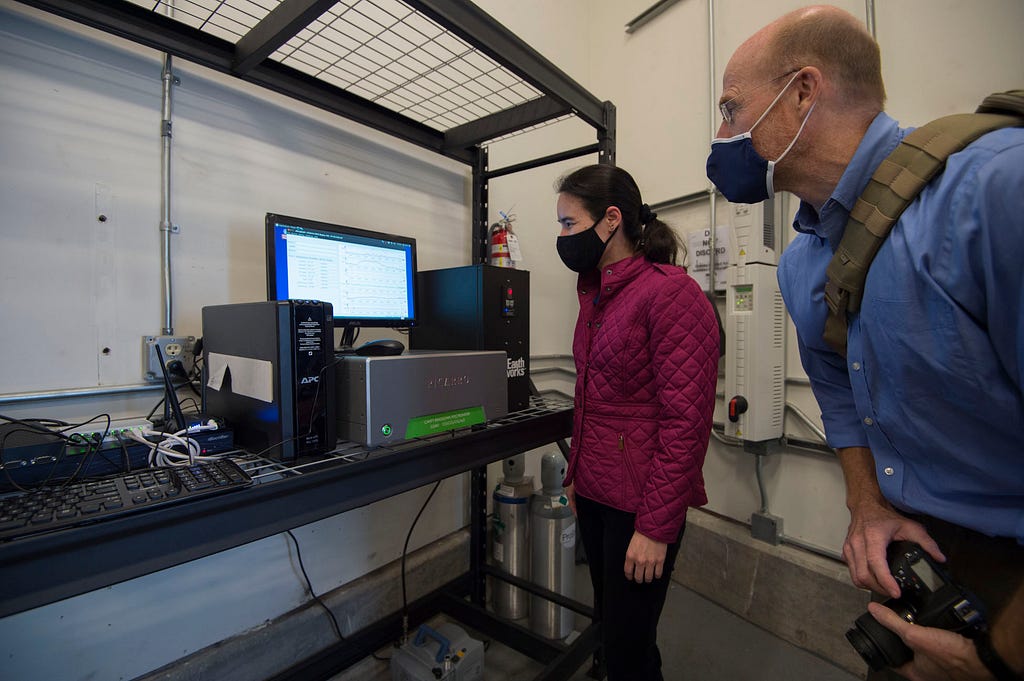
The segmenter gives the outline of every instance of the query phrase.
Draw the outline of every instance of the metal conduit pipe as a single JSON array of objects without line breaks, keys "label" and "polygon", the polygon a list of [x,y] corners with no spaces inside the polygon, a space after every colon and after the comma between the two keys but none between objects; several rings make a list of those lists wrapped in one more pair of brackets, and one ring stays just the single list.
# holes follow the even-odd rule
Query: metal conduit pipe
[{"label": "metal conduit pipe", "polygon": [[866,12],[866,26],[868,31],[872,37],[877,39],[875,25],[875,11],[874,0],[865,0]]},{"label": "metal conduit pipe", "polygon": [[786,402],[785,407],[801,420],[813,433],[823,443],[827,443],[827,439],[823,430],[801,410],[790,402]]},{"label": "metal conduit pipe", "polygon": [[162,215],[160,226],[162,236],[161,263],[164,304],[164,320],[162,335],[173,335],[173,312],[171,254],[171,236],[173,229],[171,217],[171,156],[172,122],[171,118],[172,88],[176,81],[172,69],[172,56],[166,53],[163,58],[162,81],[162,96],[161,129],[162,146],[161,153],[161,207]]},{"label": "metal conduit pipe", "polygon": [[530,371],[530,375],[540,375],[550,373],[562,373],[572,377],[576,376],[575,370],[563,367],[541,367],[535,368],[531,367]]},{"label": "metal conduit pipe", "polygon": [[769,506],[767,493],[763,478],[763,463],[764,455],[759,454],[755,456],[755,462],[756,478],[760,496],[761,503],[759,512],[766,515],[769,511]]},{"label": "metal conduit pipe", "polygon": [[782,543],[788,545],[813,553],[845,563],[845,561],[840,553],[815,544],[784,536],[780,539]]},{"label": "metal conduit pipe", "polygon": [[163,384],[156,385],[148,384],[110,386],[99,388],[93,388],[71,389],[41,392],[14,393],[0,396],[0,405],[62,399],[107,396],[125,394],[162,391],[164,388]]},{"label": "metal conduit pipe", "polygon": [[[714,139],[716,132],[716,115],[718,109],[715,96],[716,84],[715,33],[714,0],[708,0],[708,35],[709,57],[709,119],[710,139]],[[716,188],[709,179],[707,192],[709,203],[709,272],[707,293],[714,295],[715,286],[716,246]]]}]

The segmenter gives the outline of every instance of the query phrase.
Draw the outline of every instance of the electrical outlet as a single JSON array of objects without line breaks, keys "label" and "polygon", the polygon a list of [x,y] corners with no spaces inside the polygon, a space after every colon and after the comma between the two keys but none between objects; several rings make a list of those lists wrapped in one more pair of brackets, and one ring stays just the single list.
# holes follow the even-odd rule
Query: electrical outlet
[{"label": "electrical outlet", "polygon": [[[190,373],[194,364],[193,349],[196,340],[194,336],[143,336],[143,375],[145,380],[155,382],[164,380],[156,348],[159,347],[165,363],[169,363],[174,360],[180,361],[186,375]],[[173,372],[171,378],[175,378]]]}]

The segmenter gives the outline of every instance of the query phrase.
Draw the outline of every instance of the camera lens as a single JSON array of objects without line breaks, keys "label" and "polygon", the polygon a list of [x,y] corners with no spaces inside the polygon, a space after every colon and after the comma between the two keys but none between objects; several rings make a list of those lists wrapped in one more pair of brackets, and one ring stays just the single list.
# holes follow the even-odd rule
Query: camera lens
[{"label": "camera lens", "polygon": [[887,667],[898,667],[909,661],[913,656],[912,652],[895,633],[886,628],[875,620],[869,613],[864,613],[855,622],[855,628],[848,630],[846,636],[855,649],[873,670],[877,671]]}]

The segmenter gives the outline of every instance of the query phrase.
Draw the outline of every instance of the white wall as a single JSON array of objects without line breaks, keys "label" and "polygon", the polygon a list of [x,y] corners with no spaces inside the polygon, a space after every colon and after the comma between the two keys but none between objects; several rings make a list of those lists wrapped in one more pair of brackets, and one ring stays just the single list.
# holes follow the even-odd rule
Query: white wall
[{"label": "white wall", "polygon": [[[141,376],[141,337],[160,330],[159,245],[159,59],[156,53],[0,0],[0,223],[1,397],[24,392],[137,384]],[[305,106],[176,60],[173,186],[175,286],[175,332],[198,335],[202,305],[265,298],[262,214],[273,211],[413,235],[419,240],[421,268],[441,267],[469,262],[468,174],[464,166]],[[129,678],[293,608],[304,600],[303,586],[284,538],[278,537],[0,621],[5,678]],[[649,203],[705,189],[704,165],[709,127],[706,1],[684,0],[631,36],[622,27],[652,0],[566,0],[562,2],[481,0],[479,4],[597,96],[618,106],[618,163],[635,174]],[[1024,50],[1014,30],[1024,24],[1024,4],[1016,0],[879,0],[874,4],[892,113],[911,125],[954,110],[969,110],[988,91],[1018,86]],[[569,354],[575,314],[574,276],[556,259],[553,181],[590,157],[493,181],[490,214],[512,207],[532,282],[532,354]],[[427,490],[418,491],[303,528],[297,533],[317,592],[332,588],[397,557],[403,532]],[[835,552],[846,533],[841,478],[834,460],[790,451],[767,461],[766,477],[772,512],[784,517],[787,536]],[[712,510],[743,521],[759,506],[752,459],[713,442],[705,469]],[[718,0],[717,80],[734,48],[758,27],[802,2]],[[491,168],[594,141],[586,127],[562,123],[491,145]],[[2,403],[2,414],[80,418],[104,411],[124,415],[148,412],[157,396]],[[446,482],[413,538],[417,546],[464,524],[466,485],[460,477]],[[665,212],[683,231],[704,229],[706,206]],[[812,416],[818,413],[806,388],[793,383],[788,397]],[[788,418],[787,432],[810,439],[807,429]],[[175,605],[164,621],[150,615],[167,602]],[[802,377],[791,343],[789,377]],[[864,3],[846,0],[839,5],[862,16]],[[112,215],[105,224],[95,220],[98,206]]]}]

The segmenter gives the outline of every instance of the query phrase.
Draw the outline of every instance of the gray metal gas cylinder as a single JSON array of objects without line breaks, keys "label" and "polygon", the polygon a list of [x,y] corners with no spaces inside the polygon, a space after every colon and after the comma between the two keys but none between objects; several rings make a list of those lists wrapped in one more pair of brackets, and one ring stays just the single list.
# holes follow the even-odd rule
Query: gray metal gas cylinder
[{"label": "gray metal gas cylinder", "polygon": [[[504,478],[496,487],[493,496],[492,535],[492,562],[496,567],[522,579],[528,579],[530,567],[529,553],[530,549],[529,502],[533,489],[533,476],[523,476],[526,456],[521,454],[503,461]],[[525,618],[528,614],[529,602],[528,593],[501,580],[495,578],[492,582],[493,603],[495,612],[500,616],[511,619]]]},{"label": "gray metal gas cylinder", "polygon": [[[541,489],[534,493],[530,505],[532,542],[531,581],[549,590],[571,598],[575,596],[574,589],[576,522],[561,484],[565,474],[566,463],[561,454],[553,452],[543,455],[541,463]],[[574,623],[574,613],[539,596],[530,595],[530,627],[534,632],[551,639],[564,639],[571,633]]]}]

